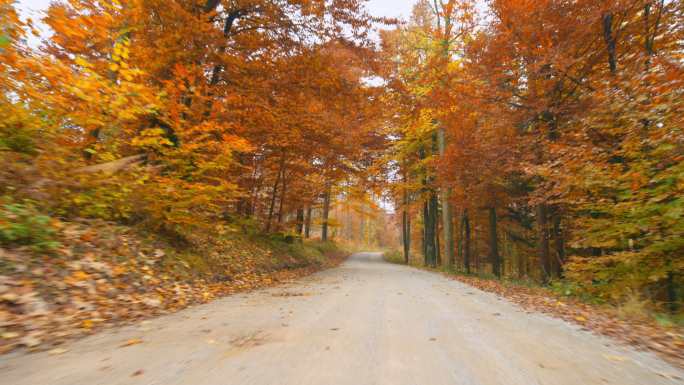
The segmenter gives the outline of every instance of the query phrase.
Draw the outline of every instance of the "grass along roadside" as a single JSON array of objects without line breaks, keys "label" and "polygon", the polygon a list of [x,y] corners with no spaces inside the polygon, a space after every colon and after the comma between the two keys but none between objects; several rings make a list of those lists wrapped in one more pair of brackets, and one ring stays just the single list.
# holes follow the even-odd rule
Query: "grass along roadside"
[{"label": "grass along roadside", "polygon": [[[674,365],[684,369],[684,326],[677,323],[658,320],[657,315],[648,315],[643,312],[631,311],[622,307],[616,307],[604,304],[591,303],[581,298],[565,295],[558,290],[533,284],[527,281],[498,280],[493,277],[470,275],[442,269],[431,269],[413,265],[411,266],[443,274],[447,278],[456,280],[484,291],[496,294],[520,306],[527,311],[541,312],[577,325],[589,331],[610,337],[639,349],[652,351]],[[402,254],[396,251],[389,251],[382,254],[385,260],[392,263],[404,264]]]}]

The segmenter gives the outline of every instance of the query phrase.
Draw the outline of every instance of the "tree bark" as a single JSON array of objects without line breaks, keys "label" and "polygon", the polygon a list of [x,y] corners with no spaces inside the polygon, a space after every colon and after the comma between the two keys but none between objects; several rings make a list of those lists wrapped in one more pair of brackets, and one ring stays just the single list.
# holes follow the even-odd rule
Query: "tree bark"
[{"label": "tree bark", "polygon": [[207,0],[205,3],[204,7],[203,5],[203,12],[206,13],[210,12],[216,9],[216,8],[220,2],[220,0]]},{"label": "tree bark", "polygon": [[500,256],[498,250],[497,220],[496,208],[493,206],[489,208],[489,228],[490,232],[489,236],[490,246],[490,256],[492,267],[493,274],[499,278],[501,278],[502,273],[501,268],[501,263]]},{"label": "tree bark", "polygon": [[286,199],[287,189],[287,181],[285,168],[283,168],[282,175],[282,180],[281,184],[282,186],[280,199],[279,204],[278,214],[277,221],[278,225],[282,224],[283,217],[284,203]]},{"label": "tree bark", "polygon": [[[223,34],[226,39],[230,36],[232,28],[234,24],[237,19],[243,16],[245,11],[242,9],[241,9],[230,12],[227,16],[224,23]],[[212,74],[210,78],[210,85],[215,86],[220,79],[220,75],[223,69],[223,65],[219,64],[215,64],[212,70]],[[226,45],[220,48],[221,52],[225,51]]]},{"label": "tree bark", "polygon": [[463,238],[463,257],[465,272],[470,275],[471,269],[470,265],[471,259],[471,244],[471,233],[468,209],[464,209],[462,218]]},{"label": "tree bark", "polygon": [[607,50],[608,56],[608,61],[609,67],[611,74],[615,74],[617,69],[616,48],[616,40],[613,34],[612,30],[613,18],[613,14],[609,12],[603,15],[603,27],[604,39],[606,43]]},{"label": "tree bark", "polygon": [[[434,267],[442,265],[441,245],[439,220],[439,216],[436,209],[435,212],[435,255],[435,259],[433,263]],[[434,199],[437,203],[438,206],[438,199]]]},{"label": "tree bark", "polygon": [[327,182],[325,191],[324,196],[323,208],[322,221],[322,227],[321,238],[324,242],[328,240],[328,229],[329,225],[328,223],[330,206],[331,196],[331,186],[330,182]]},{"label": "tree bark", "polygon": [[296,220],[296,233],[301,236],[303,232],[304,228],[304,208],[299,208],[297,209]]},{"label": "tree bark", "polygon": [[274,213],[276,200],[278,191],[278,187],[280,183],[285,163],[285,159],[284,155],[281,159],[280,165],[277,176],[272,189],[272,194],[271,199],[265,231],[268,232],[271,230],[271,226]]},{"label": "tree bark", "polygon": [[403,194],[403,201],[402,224],[402,234],[403,248],[404,260],[405,264],[409,265],[410,254],[411,232],[410,216],[408,211],[409,199],[409,195],[407,189],[404,189]]},{"label": "tree bark", "polygon": [[427,249],[428,241],[428,225],[427,223],[429,220],[428,203],[427,200],[423,202],[423,230],[422,245],[422,249],[424,260],[424,265],[428,265],[429,261],[428,260],[428,253]]},{"label": "tree bark", "polygon": [[542,203],[537,206],[537,215],[536,215],[538,231],[538,243],[542,283],[547,283],[551,276],[552,272],[549,245],[547,218],[547,208],[545,203]]},{"label": "tree bark", "polygon": [[430,256],[430,267],[437,267],[437,260],[439,257],[439,248],[437,244],[437,232],[438,210],[437,193],[433,191],[430,194],[430,205],[429,209],[430,215],[430,235],[427,240],[430,240],[428,253]]},{"label": "tree bark", "polygon": [[311,221],[312,213],[312,207],[309,205],[306,210],[306,214],[304,224],[304,236],[306,239],[310,238]]},{"label": "tree bark", "polygon": [[85,173],[87,174],[101,172],[108,174],[114,174],[131,166],[142,163],[146,159],[147,155],[145,154],[139,154],[104,163],[99,164],[85,167],[74,170],[74,173]]},{"label": "tree bark", "polygon": [[560,213],[558,211],[558,207],[554,212],[552,220],[553,224],[553,233],[555,252],[555,256],[552,267],[553,269],[553,277],[560,277],[562,273],[563,265],[565,261],[565,247],[564,236],[562,228],[562,221]]},{"label": "tree bark", "polygon": [[[448,268],[452,268],[455,262],[454,253],[453,220],[453,209],[450,200],[451,192],[451,188],[442,188],[440,195],[440,199],[442,207],[442,224],[444,235],[444,265]],[[440,157],[444,157],[446,149],[445,129],[441,126],[438,131],[438,139],[439,153]]]},{"label": "tree bark", "polygon": [[425,253],[425,264],[431,267],[436,267],[437,257],[436,232],[437,218],[437,205],[438,207],[437,197],[434,191],[431,191],[429,195],[428,200],[426,203],[426,208],[425,212],[426,216],[425,221],[425,238],[426,242]]}]

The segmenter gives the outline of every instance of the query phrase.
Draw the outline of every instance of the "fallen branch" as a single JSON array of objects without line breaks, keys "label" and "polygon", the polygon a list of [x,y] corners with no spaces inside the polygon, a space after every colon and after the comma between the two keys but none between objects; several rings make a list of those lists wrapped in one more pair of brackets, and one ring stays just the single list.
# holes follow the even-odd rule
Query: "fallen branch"
[{"label": "fallen branch", "polygon": [[75,173],[93,173],[102,172],[110,174],[114,174],[131,166],[142,163],[146,157],[146,154],[138,154],[113,161],[85,167],[76,170]]}]

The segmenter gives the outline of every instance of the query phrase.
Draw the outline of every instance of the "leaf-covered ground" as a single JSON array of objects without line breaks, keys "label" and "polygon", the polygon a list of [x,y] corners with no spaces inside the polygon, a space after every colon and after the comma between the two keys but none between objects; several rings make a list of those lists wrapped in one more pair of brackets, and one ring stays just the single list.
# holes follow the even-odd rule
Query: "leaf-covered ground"
[{"label": "leaf-covered ground", "polygon": [[277,241],[257,243],[244,236],[227,236],[216,238],[195,248],[178,249],[163,243],[144,239],[132,229],[102,222],[90,223],[63,223],[59,225],[61,246],[58,252],[44,255],[26,250],[9,250],[0,248],[0,354],[19,348],[60,350],[56,346],[69,339],[90,334],[99,329],[179,310],[194,304],[204,303],[225,295],[287,281],[339,263],[345,254],[330,245],[320,244],[287,244]]},{"label": "leaf-covered ground", "polygon": [[484,291],[494,293],[519,305],[526,310],[545,313],[579,325],[586,329],[596,333],[608,336],[638,348],[652,351],[659,355],[673,364],[684,368],[684,328],[676,326],[664,326],[646,317],[620,317],[615,308],[588,304],[573,298],[558,295],[552,291],[538,287],[528,287],[505,282],[468,276],[447,274],[449,278],[455,279]]}]

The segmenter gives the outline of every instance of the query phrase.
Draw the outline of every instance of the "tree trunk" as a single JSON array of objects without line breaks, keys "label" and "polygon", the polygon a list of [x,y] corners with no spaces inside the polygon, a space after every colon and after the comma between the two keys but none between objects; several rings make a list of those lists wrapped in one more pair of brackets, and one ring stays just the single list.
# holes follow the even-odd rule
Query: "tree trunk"
[{"label": "tree trunk", "polygon": [[404,260],[405,264],[409,264],[410,253],[411,233],[410,216],[408,210],[409,200],[409,196],[408,191],[404,188],[403,195],[403,206],[404,204],[402,215],[402,236],[403,246]]},{"label": "tree trunk", "polygon": [[423,201],[423,230],[422,245],[422,249],[424,260],[424,265],[429,265],[428,256],[428,228],[429,214],[428,209],[429,205],[427,201]]},{"label": "tree trunk", "polygon": [[537,214],[538,240],[539,253],[542,282],[547,283],[551,276],[552,272],[550,256],[548,231],[547,220],[547,209],[546,204],[542,203],[537,206]]},{"label": "tree trunk", "polygon": [[465,272],[470,275],[471,270],[470,266],[471,254],[470,245],[471,241],[470,237],[471,233],[468,209],[464,209],[462,218],[463,238],[463,257]]},{"label": "tree trunk", "polygon": [[[450,200],[451,192],[451,188],[442,188],[440,195],[440,199],[442,208],[442,224],[444,235],[444,265],[448,268],[452,268],[455,262],[454,253],[453,220],[453,209]],[[446,148],[445,130],[441,126],[438,131],[438,144],[440,157],[444,157]]]},{"label": "tree trunk", "polygon": [[502,274],[500,256],[498,250],[497,222],[496,207],[489,207],[489,228],[490,232],[489,236],[490,246],[490,256],[492,264],[492,270],[494,275],[500,278]]},{"label": "tree trunk", "polygon": [[[435,214],[435,254],[434,267],[439,266],[442,264],[441,245],[439,219],[438,213],[436,211]],[[437,202],[438,205],[437,199],[434,200]]]},{"label": "tree trunk", "polygon": [[[226,39],[230,36],[232,28],[234,24],[238,19],[244,15],[244,10],[241,9],[230,12],[227,16],[224,23],[223,34]],[[215,86],[220,79],[220,74],[223,69],[223,65],[219,64],[215,64],[212,70],[212,74],[210,77],[210,85]],[[222,54],[226,48],[225,44],[224,46],[219,49]]]},{"label": "tree trunk", "polygon": [[562,228],[562,222],[560,213],[556,209],[553,216],[553,233],[555,252],[555,257],[553,260],[553,273],[554,277],[560,277],[562,273],[563,265],[565,261],[565,247],[564,236]]},{"label": "tree trunk", "polygon": [[304,236],[306,239],[310,238],[311,221],[312,213],[312,207],[309,205],[306,210],[306,214],[304,224]]},{"label": "tree trunk", "polygon": [[328,221],[330,205],[331,197],[331,184],[328,182],[326,185],[326,189],[324,195],[323,209],[322,220],[322,232],[321,238],[324,242],[328,240]]},{"label": "tree trunk", "polygon": [[287,189],[287,180],[286,175],[285,168],[283,168],[282,177],[282,184],[281,195],[279,203],[277,222],[279,226],[282,224],[283,216],[284,203],[286,199]]},{"label": "tree trunk", "polygon": [[457,241],[457,253],[458,263],[457,267],[459,270],[462,265],[463,259],[463,238],[464,240],[463,231],[463,214],[461,214],[461,219],[460,224],[458,229],[459,229]]},{"label": "tree trunk", "polygon": [[613,13],[607,13],[603,15],[603,25],[604,41],[605,39],[608,55],[608,61],[609,67],[611,74],[615,74],[617,69],[616,48],[616,40],[614,36],[612,31],[613,17]]},{"label": "tree trunk", "polygon": [[301,236],[303,232],[304,228],[304,210],[303,208],[299,208],[297,209],[296,220],[296,233]]},{"label": "tree trunk", "polygon": [[437,257],[436,232],[437,218],[437,207],[438,203],[436,194],[431,191],[428,200],[426,203],[426,208],[425,212],[426,216],[425,221],[425,261],[427,266],[436,267]]},{"label": "tree trunk", "polygon": [[430,231],[432,235],[430,239],[432,240],[432,252],[430,258],[430,267],[437,267],[439,260],[439,243],[437,239],[438,236],[437,225],[439,221],[439,203],[437,199],[437,193],[433,191],[430,195],[430,221],[431,227]]},{"label": "tree trunk", "polygon": [[280,167],[275,181],[272,190],[272,194],[271,199],[265,231],[268,232],[271,230],[271,226],[275,208],[276,199],[278,191],[278,187],[280,183],[282,177],[282,173],[284,168],[284,162],[286,158],[282,157]]}]

